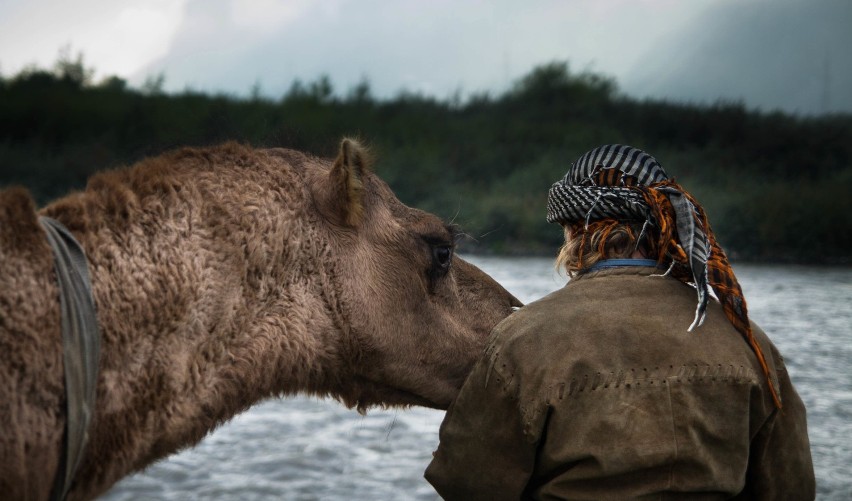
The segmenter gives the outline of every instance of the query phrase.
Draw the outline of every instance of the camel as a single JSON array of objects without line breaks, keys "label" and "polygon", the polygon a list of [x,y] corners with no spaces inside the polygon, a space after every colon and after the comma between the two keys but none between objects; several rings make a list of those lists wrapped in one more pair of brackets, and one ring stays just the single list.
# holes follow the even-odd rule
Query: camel
[{"label": "camel", "polygon": [[101,343],[95,405],[88,441],[67,499],[91,499],[108,490],[119,479],[177,451],[195,445],[213,429],[260,400],[299,393],[332,398],[362,412],[372,406],[427,406],[444,410],[455,397],[493,327],[521,303],[478,268],[453,255],[455,230],[436,216],[404,205],[370,169],[367,151],[355,141],[344,138],[334,162],[286,149],[256,149],[236,142],[208,148],[184,148],[126,167],[94,174],[83,191],[72,193],[38,210],[25,188],[0,189],[0,467],[0,499],[48,499],[63,444],[65,390],[58,292],[53,254],[37,217],[45,215],[62,223],[80,243],[87,256]]}]

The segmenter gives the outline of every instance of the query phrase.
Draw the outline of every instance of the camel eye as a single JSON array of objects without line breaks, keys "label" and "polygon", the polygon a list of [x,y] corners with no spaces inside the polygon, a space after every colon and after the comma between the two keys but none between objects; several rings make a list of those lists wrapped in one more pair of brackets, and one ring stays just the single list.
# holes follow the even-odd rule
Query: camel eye
[{"label": "camel eye", "polygon": [[451,268],[454,251],[453,232],[448,229],[446,232],[423,235],[421,237],[425,244],[429,252],[430,262],[425,270],[429,283],[429,289],[433,291],[439,280],[448,274]]},{"label": "camel eye", "polygon": [[436,268],[444,273],[449,269],[452,260],[453,248],[449,245],[437,245],[432,248],[433,257]]}]

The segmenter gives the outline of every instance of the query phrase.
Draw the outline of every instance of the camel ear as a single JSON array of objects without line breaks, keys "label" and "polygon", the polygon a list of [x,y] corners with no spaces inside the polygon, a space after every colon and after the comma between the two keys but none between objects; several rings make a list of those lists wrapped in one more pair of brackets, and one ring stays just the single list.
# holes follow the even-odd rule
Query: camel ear
[{"label": "camel ear", "polygon": [[353,227],[358,226],[363,218],[364,210],[364,188],[363,179],[369,168],[369,156],[366,149],[356,141],[345,137],[341,142],[338,155],[329,173],[326,185],[327,195],[324,211],[326,215],[339,223]]}]

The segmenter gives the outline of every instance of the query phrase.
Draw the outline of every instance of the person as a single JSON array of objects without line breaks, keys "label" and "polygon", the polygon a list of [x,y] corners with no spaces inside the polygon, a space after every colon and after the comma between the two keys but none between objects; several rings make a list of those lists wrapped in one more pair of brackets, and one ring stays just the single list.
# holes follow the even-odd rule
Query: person
[{"label": "person", "polygon": [[494,329],[483,357],[476,364],[440,426],[440,443],[424,475],[443,498],[456,499],[813,499],[816,493],[804,406],[791,382],[780,353],[763,331],[748,319],[747,305],[724,251],[719,247],[700,204],[670,177],[650,154],[626,145],[606,145],[585,153],[549,191],[547,220],[563,226],[565,241],[556,261],[571,277],[566,286],[512,314]]}]

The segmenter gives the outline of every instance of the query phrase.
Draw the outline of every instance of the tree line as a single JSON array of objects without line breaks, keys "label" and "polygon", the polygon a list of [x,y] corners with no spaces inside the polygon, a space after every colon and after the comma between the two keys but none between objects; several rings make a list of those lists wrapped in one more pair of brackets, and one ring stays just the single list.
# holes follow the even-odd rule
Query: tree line
[{"label": "tree line", "polygon": [[257,85],[247,98],[190,91],[163,93],[164,75],[149,78],[139,89],[114,76],[95,83],[81,56],[72,59],[65,54],[52,69],[28,68],[11,77],[0,76],[0,185],[25,184],[41,204],[83,185],[94,171],[124,165],[181,145],[210,145],[233,139],[261,147],[290,147],[328,158],[333,155],[341,136],[358,136],[371,147],[377,160],[374,168],[406,204],[428,210],[463,226],[468,236],[460,244],[464,250],[503,253],[554,253],[563,238],[560,229],[544,221],[547,190],[583,152],[605,143],[627,143],[655,155],[664,168],[704,204],[717,237],[735,260],[814,263],[850,263],[852,243],[852,116],[845,114],[806,117],[747,109],[742,102],[720,101],[709,105],[634,99],[621,94],[614,79],[590,72],[572,72],[567,62],[553,62],[535,68],[502,93],[439,98],[408,92],[380,100],[372,95],[367,79],[340,95],[326,76],[309,83],[296,80],[281,98],[263,97]]}]

